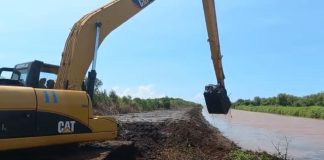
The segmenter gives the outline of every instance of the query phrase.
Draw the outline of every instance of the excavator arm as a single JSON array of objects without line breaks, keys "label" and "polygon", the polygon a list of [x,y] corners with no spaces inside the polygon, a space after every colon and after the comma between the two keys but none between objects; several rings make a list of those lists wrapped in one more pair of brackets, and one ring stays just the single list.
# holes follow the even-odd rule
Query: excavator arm
[{"label": "excavator arm", "polygon": [[[81,90],[85,75],[92,61],[92,70],[89,74],[90,81],[87,86],[87,90],[90,95],[91,96],[96,75],[95,68],[96,70],[96,63],[97,51],[100,45],[108,34],[153,2],[155,0],[114,0],[108,4],[86,15],[77,22],[73,27],[67,40],[63,53],[55,89]],[[225,89],[224,76],[222,65],[222,58],[220,50],[220,45],[216,17],[215,5],[214,0],[202,0],[204,8],[207,29],[214,67],[218,84],[216,85],[207,85],[204,93],[208,110],[211,113],[227,113],[230,106],[230,102]]]},{"label": "excavator arm", "polygon": [[205,99],[207,108],[209,113],[218,114],[227,114],[231,105],[231,103],[226,91],[225,86],[225,81],[224,83],[225,76],[223,71],[222,62],[222,57],[220,48],[220,44],[218,30],[216,15],[215,3],[214,0],[202,0],[204,9],[205,17],[206,24],[208,33],[208,40],[210,44],[211,54],[212,59],[217,80],[218,84],[216,85],[206,85],[204,95]]},{"label": "excavator arm", "polygon": [[217,80],[219,84],[225,87],[225,85],[224,81],[225,77],[223,71],[222,64],[222,60],[220,48],[220,44],[219,39],[217,22],[216,18],[215,5],[214,0],[203,0],[203,4],[205,16],[205,18],[208,34],[208,40],[210,44],[210,47],[212,55],[212,59],[216,76]]}]

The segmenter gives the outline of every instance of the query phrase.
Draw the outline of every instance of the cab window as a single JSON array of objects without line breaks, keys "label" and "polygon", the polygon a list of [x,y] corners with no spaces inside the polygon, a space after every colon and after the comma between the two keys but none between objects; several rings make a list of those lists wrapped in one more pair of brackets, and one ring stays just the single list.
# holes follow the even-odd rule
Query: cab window
[{"label": "cab window", "polygon": [[39,84],[39,88],[41,88],[54,89],[54,88],[56,81],[57,75],[54,73],[40,72]]},{"label": "cab window", "polygon": [[0,79],[11,79],[12,73],[12,72],[7,71],[3,71],[0,76]]},{"label": "cab window", "polygon": [[19,75],[16,73],[12,71],[2,71],[0,77],[0,79],[8,79],[15,80],[19,80]]}]

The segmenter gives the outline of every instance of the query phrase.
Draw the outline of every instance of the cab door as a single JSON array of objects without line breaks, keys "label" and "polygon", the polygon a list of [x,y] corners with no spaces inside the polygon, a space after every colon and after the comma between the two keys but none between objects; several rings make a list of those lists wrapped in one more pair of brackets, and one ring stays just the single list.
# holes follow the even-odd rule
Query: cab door
[{"label": "cab door", "polygon": [[35,135],[36,125],[36,99],[34,89],[30,88],[22,87],[0,86],[0,139],[11,138],[31,137]]}]

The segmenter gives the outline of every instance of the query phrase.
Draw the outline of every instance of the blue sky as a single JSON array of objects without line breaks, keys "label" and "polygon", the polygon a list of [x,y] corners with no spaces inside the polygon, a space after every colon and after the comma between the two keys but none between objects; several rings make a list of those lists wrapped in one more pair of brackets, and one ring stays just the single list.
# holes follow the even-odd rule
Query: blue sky
[{"label": "blue sky", "polygon": [[[323,91],[324,85],[324,39],[324,13],[322,0],[273,0],[269,1],[249,0],[217,0],[217,6],[218,22],[220,35],[227,89],[231,99],[273,96],[283,92],[300,96]],[[201,1],[174,0],[159,0],[154,3],[109,35],[99,49],[98,70],[98,77],[104,81],[104,89],[110,90],[115,89],[119,94],[137,96],[142,98],[165,96],[179,97],[194,101],[203,102],[202,93],[206,84],[215,83],[215,77],[210,56]],[[48,1],[35,0],[25,1],[13,0],[9,1],[2,1],[0,7],[0,52],[1,66],[12,66],[19,63],[38,59],[48,63],[59,64],[65,41],[71,28],[75,22],[85,14],[108,2],[104,0],[85,0],[81,2],[77,0],[62,1],[64,0]]]}]

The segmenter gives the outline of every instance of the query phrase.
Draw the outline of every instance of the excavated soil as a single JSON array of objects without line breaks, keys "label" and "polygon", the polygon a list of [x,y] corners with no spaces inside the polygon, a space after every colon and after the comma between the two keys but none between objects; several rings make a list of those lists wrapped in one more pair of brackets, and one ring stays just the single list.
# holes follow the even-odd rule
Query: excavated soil
[{"label": "excavated soil", "polygon": [[162,122],[157,122],[153,120],[154,122],[149,121],[137,122],[125,122],[121,123],[119,140],[135,141],[135,146],[138,150],[136,157],[139,159],[175,159],[179,160],[196,159],[226,159],[230,151],[237,148],[235,144],[221,135],[221,133],[216,129],[210,126],[204,119],[201,114],[201,108],[192,108],[188,109],[184,109],[174,117],[170,117]]},{"label": "excavated soil", "polygon": [[237,148],[235,144],[226,138],[216,129],[210,126],[203,118],[201,112],[201,108],[185,108],[176,110],[163,110],[151,112],[120,115],[115,116],[119,123],[119,136],[116,142],[96,142],[73,145],[69,145],[27,150],[0,153],[0,160],[12,159],[17,160],[25,159],[23,160],[53,160],[57,159],[62,160],[95,160],[118,159],[136,159],[140,160],[144,159],[171,160],[184,160],[191,159],[195,160],[214,159],[228,159],[229,152]]}]

